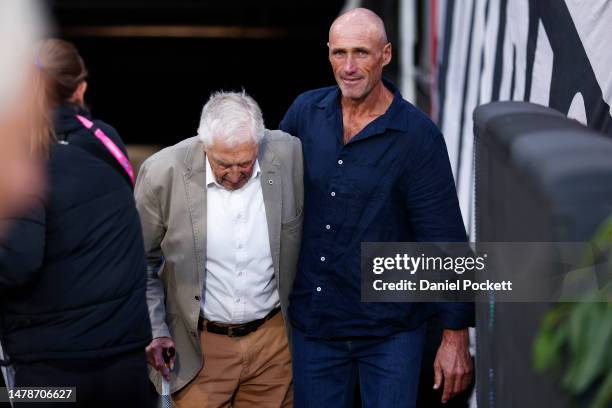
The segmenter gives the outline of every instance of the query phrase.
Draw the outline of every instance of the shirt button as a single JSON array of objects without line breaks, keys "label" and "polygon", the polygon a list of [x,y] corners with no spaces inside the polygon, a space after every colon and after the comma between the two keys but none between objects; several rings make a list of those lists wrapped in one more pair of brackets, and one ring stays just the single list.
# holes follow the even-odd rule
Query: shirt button
[{"label": "shirt button", "polygon": [[235,303],[240,303],[240,298],[236,298],[235,301]]},{"label": "shirt button", "polygon": [[197,295],[194,297],[196,301],[200,301],[200,296]]},{"label": "shirt button", "polygon": [[322,257],[320,258],[321,262],[325,262],[326,258],[324,257]]},{"label": "shirt button", "polygon": [[238,276],[242,276],[243,274],[242,270],[241,272],[240,270],[238,273]]},{"label": "shirt button", "polygon": [[330,230],[331,226],[329,224],[324,227],[328,230]]},{"label": "shirt button", "polygon": [[317,292],[321,292],[322,289],[319,285],[316,289]]},{"label": "shirt button", "polygon": [[341,158],[339,161],[338,159],[338,164],[341,165],[343,164],[343,160]]},{"label": "shirt button", "polygon": [[331,194],[332,197],[335,197],[336,193],[332,191]]},{"label": "shirt button", "polygon": [[240,248],[238,249],[242,248],[242,244],[240,243],[238,243],[237,246],[237,248]]}]

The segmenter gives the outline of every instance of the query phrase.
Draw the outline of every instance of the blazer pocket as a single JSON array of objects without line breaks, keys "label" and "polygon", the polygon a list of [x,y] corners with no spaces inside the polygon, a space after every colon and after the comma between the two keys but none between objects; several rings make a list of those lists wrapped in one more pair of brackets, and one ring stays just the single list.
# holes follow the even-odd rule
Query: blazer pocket
[{"label": "blazer pocket", "polygon": [[297,216],[285,222],[282,222],[281,226],[281,230],[289,232],[301,228],[303,221],[303,210],[304,209],[300,208]]}]

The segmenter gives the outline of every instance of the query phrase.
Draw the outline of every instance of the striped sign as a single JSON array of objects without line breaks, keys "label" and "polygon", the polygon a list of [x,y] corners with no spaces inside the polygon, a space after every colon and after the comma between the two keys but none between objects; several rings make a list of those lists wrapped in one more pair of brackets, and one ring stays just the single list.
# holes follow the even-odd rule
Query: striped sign
[{"label": "striped sign", "polygon": [[474,168],[473,163],[473,131],[472,112],[476,106],[493,101],[506,100],[528,101],[551,107],[595,129],[612,136],[612,0],[429,0],[420,3],[432,23],[425,42],[435,55],[429,67],[432,77],[431,114],[444,133],[456,182],[463,215],[468,232],[474,232],[473,201]]}]

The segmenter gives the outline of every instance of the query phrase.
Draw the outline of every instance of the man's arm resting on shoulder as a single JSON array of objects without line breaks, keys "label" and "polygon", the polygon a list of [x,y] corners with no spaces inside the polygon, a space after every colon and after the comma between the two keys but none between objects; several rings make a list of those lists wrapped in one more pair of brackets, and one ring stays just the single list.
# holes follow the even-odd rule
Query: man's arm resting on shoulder
[{"label": "man's arm resting on shoulder", "polygon": [[[161,242],[166,231],[165,223],[163,221],[158,198],[152,192],[147,178],[148,174],[148,163],[144,162],[140,170],[135,187],[135,199],[141,222],[147,261],[147,286],[146,295],[152,329],[153,340],[146,348],[148,362],[168,379],[169,371],[163,360],[162,349],[176,347],[165,320],[166,313],[165,308],[165,297],[163,284],[159,276],[159,272],[163,261],[161,247]],[[168,366],[172,367],[174,363],[174,357],[172,357]]]},{"label": "man's arm resting on shoulder", "polygon": [[298,122],[300,106],[300,96],[291,104],[284,116],[279,125],[279,129],[293,136],[300,137],[298,133]]}]

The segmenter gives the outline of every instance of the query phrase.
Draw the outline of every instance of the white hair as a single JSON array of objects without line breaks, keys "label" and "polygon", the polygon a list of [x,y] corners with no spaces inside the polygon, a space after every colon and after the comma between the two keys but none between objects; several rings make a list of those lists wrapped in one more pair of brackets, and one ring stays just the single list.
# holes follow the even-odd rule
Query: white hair
[{"label": "white hair", "polygon": [[265,128],[261,110],[256,101],[243,91],[241,92],[227,92],[221,91],[213,93],[203,108],[198,130],[198,134],[205,147],[210,147],[216,140],[230,147],[243,143],[251,141],[259,144],[263,137]]}]

